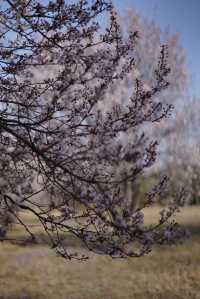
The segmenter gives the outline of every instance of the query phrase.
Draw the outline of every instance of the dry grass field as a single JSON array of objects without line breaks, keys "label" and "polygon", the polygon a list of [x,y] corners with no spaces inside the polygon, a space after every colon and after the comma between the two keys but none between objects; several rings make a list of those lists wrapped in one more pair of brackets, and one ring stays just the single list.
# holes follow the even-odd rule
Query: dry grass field
[{"label": "dry grass field", "polygon": [[[200,299],[200,207],[183,208],[181,213],[177,218],[183,225],[191,228],[192,234],[192,238],[188,240],[183,244],[169,247],[157,247],[150,255],[137,259],[117,260],[102,256],[91,255],[90,259],[86,262],[66,261],[59,257],[45,245],[20,246],[12,244],[4,243],[0,243],[0,299],[114,299]],[[146,210],[146,218],[148,223],[154,222],[158,213],[158,208],[154,208]],[[16,226],[11,233],[19,238],[22,238],[22,231]],[[69,239],[69,246],[78,245]],[[27,215],[24,217],[31,217]]]}]

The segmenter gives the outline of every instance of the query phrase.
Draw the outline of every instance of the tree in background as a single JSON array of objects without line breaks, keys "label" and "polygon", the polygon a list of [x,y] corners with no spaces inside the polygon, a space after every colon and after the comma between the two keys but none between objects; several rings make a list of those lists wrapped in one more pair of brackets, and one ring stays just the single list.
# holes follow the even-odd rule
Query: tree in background
[{"label": "tree in background", "polygon": [[[135,61],[135,66],[134,71],[127,75],[118,87],[118,97],[116,98],[112,97],[113,101],[126,102],[128,93],[131,89],[133,80],[138,79],[142,82],[144,90],[149,90],[155,82],[155,78],[154,73],[160,53],[160,47],[163,43],[167,44],[168,50],[168,58],[167,56],[168,65],[171,71],[168,75],[169,87],[156,96],[161,101],[175,106],[175,111],[177,111],[183,106],[185,94],[186,94],[188,84],[189,76],[186,66],[184,49],[180,46],[180,39],[178,34],[174,34],[167,30],[163,30],[148,17],[144,18],[140,17],[138,13],[132,8],[127,11],[125,15],[118,17],[121,25],[124,38],[131,32],[135,30],[138,32],[139,38],[133,50],[130,54]],[[161,122],[162,128],[167,122],[165,120]],[[169,126],[172,122],[170,118]]]},{"label": "tree in background", "polygon": [[[161,158],[153,166],[149,172],[149,183],[152,173],[164,171],[167,175],[169,174],[165,164],[169,162],[170,157],[169,153],[172,149],[169,139],[174,138],[169,134],[173,133],[172,127],[175,128],[177,124],[177,119],[183,112],[184,103],[186,99],[187,88],[189,79],[189,75],[186,67],[184,49],[180,46],[179,35],[170,33],[168,30],[163,31],[161,28],[148,18],[141,18],[132,7],[124,15],[119,18],[122,25],[124,38],[133,30],[137,30],[139,37],[138,41],[130,55],[135,59],[135,69],[125,77],[121,82],[112,87],[109,96],[113,102],[123,103],[126,104],[129,98],[133,83],[133,79],[138,81],[142,86],[145,91],[151,90],[151,86],[155,83],[154,71],[160,54],[160,47],[163,42],[167,44],[168,48],[168,55],[167,60],[171,71],[168,76],[169,87],[161,93],[155,94],[154,101],[171,104],[175,108],[170,119],[166,118],[163,121],[156,124],[144,123],[139,129],[142,133],[143,130],[149,137],[159,141],[159,151]],[[134,203],[134,205],[138,207],[143,198],[146,187],[145,181],[148,179],[140,176],[140,180],[127,184],[125,188]],[[125,143],[129,142],[138,132],[138,128],[134,128],[127,134],[122,135]],[[124,172],[128,165],[121,165]],[[176,167],[172,162],[171,168]],[[140,187],[143,183],[143,188]]]},{"label": "tree in background", "polygon": [[[131,87],[129,101],[112,105],[104,112],[100,107],[109,101],[107,94],[115,84],[122,81],[136,69],[136,59],[132,54],[139,40],[135,31],[130,32],[124,39],[112,4],[108,1],[98,0],[89,3],[83,0],[70,4],[62,0],[44,2],[38,1],[4,0],[0,14],[0,100],[1,156],[0,163],[4,178],[0,196],[1,209],[9,212],[16,221],[24,227],[32,239],[36,238],[29,225],[22,219],[18,210],[28,211],[36,217],[50,239],[52,246],[64,258],[85,258],[69,251],[64,242],[65,237],[71,234],[80,239],[90,251],[115,257],[139,257],[149,252],[154,244],[173,243],[185,234],[169,217],[178,209],[174,205],[161,212],[159,223],[149,228],[144,226],[142,209],[153,202],[155,197],[161,192],[163,186],[162,182],[148,193],[143,206],[133,212],[130,208],[130,201],[120,191],[120,184],[125,180],[135,181],[143,172],[155,162],[157,142],[146,139],[140,128],[145,123],[155,123],[166,117],[171,110],[171,105],[160,101],[158,95],[168,87],[169,70],[166,59],[167,53],[166,45],[161,47],[157,64],[152,75],[154,77],[147,91],[140,80],[134,79]],[[49,193],[52,199],[49,203],[35,201],[34,195],[44,190]],[[116,165],[124,162],[130,163],[126,176],[116,176]],[[120,135],[131,131],[137,132],[131,142],[123,143]],[[98,20],[103,13],[109,17],[109,26],[103,31]],[[39,178],[38,189],[34,188],[32,183],[35,177]],[[55,73],[47,72],[48,68],[52,68]],[[35,76],[39,71],[41,76]]]},{"label": "tree in background", "polygon": [[172,125],[168,127],[168,131],[161,132],[167,137],[168,142],[168,146],[166,150],[166,156],[163,164],[165,171],[169,175],[170,179],[170,187],[167,191],[165,195],[166,199],[169,199],[173,197],[182,189],[185,193],[185,199],[183,203],[190,204],[199,204],[200,194],[199,187],[200,173],[199,154],[200,150],[199,137],[199,130],[198,132],[199,121],[200,103],[198,98],[189,98],[183,105],[181,110],[177,113],[175,121],[170,124]]}]

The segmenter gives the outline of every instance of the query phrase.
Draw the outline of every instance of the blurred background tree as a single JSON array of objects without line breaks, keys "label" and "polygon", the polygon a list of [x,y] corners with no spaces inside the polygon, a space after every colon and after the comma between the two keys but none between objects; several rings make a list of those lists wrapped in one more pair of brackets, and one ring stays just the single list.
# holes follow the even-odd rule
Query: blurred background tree
[{"label": "blurred background tree", "polygon": [[[191,148],[196,149],[196,142],[194,134],[194,129],[198,122],[194,123],[194,118],[191,114],[195,113],[195,107],[199,105],[197,100],[195,105],[188,95],[188,87],[190,80],[190,75],[186,65],[185,53],[180,41],[180,36],[176,33],[171,33],[168,29],[163,30],[150,19],[148,17],[144,18],[140,17],[136,11],[132,8],[119,18],[123,29],[123,33],[125,37],[133,30],[137,30],[140,37],[137,44],[133,49],[132,56],[135,57],[135,70],[130,74],[117,86],[113,86],[109,96],[111,97],[113,102],[126,103],[132,86],[132,78],[137,79],[141,81],[145,90],[149,91],[155,79],[153,75],[159,54],[159,48],[162,43],[167,44],[168,50],[168,63],[171,71],[168,77],[170,83],[168,88],[158,95],[155,101],[172,104],[174,108],[171,115],[170,119],[166,119],[153,125],[144,123],[139,130],[148,133],[149,138],[157,139],[159,146],[159,160],[149,169],[144,178],[140,177],[140,182],[134,182],[125,186],[130,190],[126,190],[134,203],[133,206],[137,207],[142,203],[146,193],[150,187],[160,175],[166,175],[170,177],[168,192],[160,202],[165,203],[169,202],[171,198],[175,199],[182,186],[182,187],[187,185],[184,169],[191,170],[196,163],[197,155],[192,154]],[[188,172],[188,185],[185,197],[185,203],[193,202],[187,198],[193,196],[194,190],[198,189],[198,185],[193,186],[193,177],[190,170],[190,176]],[[130,130],[129,134],[121,136],[126,143],[133,139],[136,132],[135,130]],[[190,138],[190,143],[184,141],[188,139],[191,130],[192,121],[194,127],[192,131],[193,138]],[[195,177],[199,167],[197,165],[192,173],[195,173]],[[117,96],[113,96],[114,90],[117,91]]]}]

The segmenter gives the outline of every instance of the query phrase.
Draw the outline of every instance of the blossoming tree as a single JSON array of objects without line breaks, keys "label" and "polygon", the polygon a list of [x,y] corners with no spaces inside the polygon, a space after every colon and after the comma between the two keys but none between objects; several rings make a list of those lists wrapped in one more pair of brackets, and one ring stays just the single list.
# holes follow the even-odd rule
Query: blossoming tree
[{"label": "blossoming tree", "polygon": [[[80,239],[89,251],[116,257],[139,257],[151,251],[153,245],[174,242],[183,236],[183,231],[169,218],[176,210],[175,205],[161,212],[159,221],[156,225],[149,227],[144,226],[142,209],[153,202],[154,198],[162,191],[163,181],[147,194],[145,203],[139,209],[132,211],[127,197],[121,195],[120,186],[124,179],[134,182],[146,169],[155,162],[157,141],[148,141],[138,128],[145,123],[155,123],[163,119],[171,111],[171,106],[158,101],[157,95],[168,87],[167,77],[169,72],[166,59],[167,49],[165,45],[161,47],[152,85],[147,91],[139,79],[133,80],[132,89],[127,104],[116,103],[105,111],[101,108],[109,99],[106,92],[135,69],[134,48],[138,39],[137,32],[130,32],[129,36],[123,37],[113,5],[109,1],[103,0],[87,1],[81,0],[71,5],[62,0],[49,1],[23,0],[4,0],[0,12],[0,97],[1,179],[0,202],[1,207],[0,224],[6,211],[28,232],[32,240],[37,240],[28,223],[24,221],[20,214],[21,210],[30,212],[36,217],[48,236],[53,248],[65,258],[85,258],[69,251],[64,238],[70,234]],[[130,130],[135,130],[133,141],[123,145],[119,135]],[[125,177],[116,174],[116,165],[124,161],[130,163]],[[36,201],[34,196],[45,190],[51,197],[51,202]],[[101,26],[103,13],[109,18],[109,26],[103,30]],[[39,178],[37,189],[33,184],[34,178]],[[7,239],[2,226],[1,240]],[[54,72],[48,72],[49,67]]]}]

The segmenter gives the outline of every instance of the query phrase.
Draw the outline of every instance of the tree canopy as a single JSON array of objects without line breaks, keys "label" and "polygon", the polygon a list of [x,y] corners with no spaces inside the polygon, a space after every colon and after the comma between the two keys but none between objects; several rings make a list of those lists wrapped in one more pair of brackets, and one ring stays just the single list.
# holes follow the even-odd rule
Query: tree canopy
[{"label": "tree canopy", "polygon": [[[102,0],[90,1],[81,0],[70,4],[63,0],[47,1],[43,2],[34,0],[24,1],[5,0],[2,4],[0,15],[0,142],[1,152],[0,165],[1,171],[0,218],[8,211],[16,221],[24,227],[32,239],[36,239],[29,226],[21,219],[19,211],[24,210],[35,215],[51,241],[52,247],[65,258],[87,258],[70,252],[64,241],[65,234],[72,234],[81,240],[90,251],[115,257],[139,257],[149,252],[154,244],[172,243],[183,237],[184,233],[170,217],[178,208],[173,205],[161,212],[159,221],[155,226],[145,227],[142,209],[153,203],[155,197],[160,194],[164,184],[163,180],[147,194],[143,206],[134,211],[129,208],[131,204],[126,196],[121,196],[120,185],[124,179],[134,182],[143,172],[155,162],[157,142],[147,139],[139,129],[144,123],[157,123],[167,116],[173,106],[158,100],[158,95],[168,87],[168,77],[170,70],[167,64],[167,45],[162,46],[151,84],[147,91],[140,79],[133,79],[131,90],[127,103],[114,103],[105,112],[101,107],[109,101],[108,91],[136,69],[136,61],[134,57],[134,51],[139,39],[137,31],[130,31],[128,36],[123,36],[116,12],[111,2]],[[125,178],[116,174],[116,166],[124,161],[130,165]],[[35,195],[44,190],[48,193],[52,200],[48,203],[35,201]],[[134,138],[127,144],[122,143],[119,137],[121,133],[125,134],[134,129]],[[103,13],[109,20],[109,25],[103,30],[100,17]],[[39,180],[36,189],[33,184],[35,178]],[[1,240],[7,239],[2,232]]]}]

